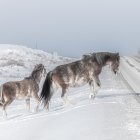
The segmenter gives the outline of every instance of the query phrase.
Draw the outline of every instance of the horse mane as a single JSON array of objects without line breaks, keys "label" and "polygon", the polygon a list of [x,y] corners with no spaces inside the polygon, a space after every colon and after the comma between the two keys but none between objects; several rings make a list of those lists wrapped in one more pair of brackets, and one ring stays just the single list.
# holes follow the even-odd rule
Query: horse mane
[{"label": "horse mane", "polygon": [[104,65],[110,57],[108,54],[109,53],[100,52],[102,53],[95,53],[93,54],[96,61],[99,65]]},{"label": "horse mane", "polygon": [[29,80],[33,78],[30,76],[28,77],[23,78],[26,80]]},{"label": "horse mane", "polygon": [[119,53],[115,53],[105,52],[98,52],[100,53],[95,53],[93,54],[94,58],[95,60],[96,58],[97,63],[101,65],[105,65],[107,61],[112,60],[118,60],[119,62],[120,56],[119,58]]},{"label": "horse mane", "polygon": [[31,78],[35,80],[36,79],[38,70],[34,70],[31,74],[32,75],[28,78]]},{"label": "horse mane", "polygon": [[38,66],[37,64],[31,74],[31,77],[35,80],[39,71],[43,69],[45,67],[41,64],[38,64]]},{"label": "horse mane", "polygon": [[85,62],[89,61],[93,55],[94,54],[88,53],[90,54],[85,54],[82,56],[82,60]]},{"label": "horse mane", "polygon": [[92,62],[97,62],[98,64],[103,66],[104,65],[105,65],[108,60],[118,59],[117,60],[119,61],[120,58],[119,53],[115,53],[105,52],[96,52],[98,53],[87,54],[83,55],[82,59],[85,61],[92,60]]},{"label": "horse mane", "polygon": [[31,79],[36,80],[37,76],[38,76],[38,72],[44,68],[45,67],[41,64],[38,64],[38,66],[37,64],[29,77],[25,77],[24,79],[29,80]]}]

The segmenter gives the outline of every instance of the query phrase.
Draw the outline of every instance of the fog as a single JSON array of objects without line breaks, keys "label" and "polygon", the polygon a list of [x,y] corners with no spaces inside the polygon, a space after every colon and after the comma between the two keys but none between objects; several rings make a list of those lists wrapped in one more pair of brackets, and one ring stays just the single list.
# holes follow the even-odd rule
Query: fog
[{"label": "fog", "polygon": [[61,55],[72,57],[78,57],[85,53],[96,51],[108,51],[119,52],[123,55],[127,55],[136,53],[140,47],[140,7],[140,0],[119,0],[115,1],[111,0],[52,0],[5,0],[0,0],[0,43],[25,45],[32,48],[36,48],[44,50],[48,52],[57,52]]}]

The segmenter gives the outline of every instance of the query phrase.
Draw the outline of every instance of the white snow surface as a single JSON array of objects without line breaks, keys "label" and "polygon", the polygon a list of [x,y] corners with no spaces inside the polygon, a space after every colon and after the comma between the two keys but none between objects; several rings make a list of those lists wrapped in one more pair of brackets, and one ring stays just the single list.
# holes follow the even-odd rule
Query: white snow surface
[{"label": "white snow surface", "polygon": [[121,62],[121,72],[126,81],[128,82],[131,87],[134,91],[134,92],[139,93],[140,93],[140,58],[136,57],[122,57]]},{"label": "white snow surface", "polygon": [[[32,100],[32,110],[29,114],[26,110],[25,101],[15,101],[7,108],[8,117],[5,121],[2,116],[2,111],[0,111],[0,139],[3,140],[69,140],[140,140],[140,107],[139,102],[136,95],[132,93],[127,81],[123,80],[122,75],[114,75],[108,67],[104,67],[101,75],[100,76],[102,87],[94,100],[88,98],[91,91],[88,85],[82,87],[69,89],[68,96],[72,104],[68,106],[63,105],[63,103],[60,97],[61,91],[56,92],[51,101],[50,111],[48,113],[41,105],[38,113],[34,113],[34,108],[36,104],[34,100]],[[52,55],[41,51],[29,49],[27,48],[23,49],[18,46],[13,47],[4,45],[6,46],[1,47],[0,60],[1,83],[10,80],[15,80],[23,78],[26,75],[30,74],[35,63],[43,62],[48,70],[52,69],[52,68],[61,63],[65,63],[69,60],[61,57],[61,61],[54,61]],[[3,65],[6,63],[5,58],[7,61],[14,60],[20,62],[20,57],[23,62],[25,66],[17,65]],[[38,53],[40,57],[45,56],[44,59],[35,59],[38,55]],[[29,59],[31,61],[25,61]]]}]

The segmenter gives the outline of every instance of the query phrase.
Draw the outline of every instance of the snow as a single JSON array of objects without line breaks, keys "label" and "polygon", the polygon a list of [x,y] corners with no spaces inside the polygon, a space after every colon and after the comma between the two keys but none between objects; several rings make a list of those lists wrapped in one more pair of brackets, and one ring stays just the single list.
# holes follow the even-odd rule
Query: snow
[{"label": "snow", "polygon": [[123,57],[121,60],[121,72],[126,81],[128,82],[131,87],[136,93],[140,93],[140,83],[139,85],[140,81],[140,60],[138,58],[128,57]]},{"label": "snow", "polygon": [[[128,73],[129,69],[124,59],[122,59],[121,66],[121,74],[115,75],[112,73],[108,67],[104,68],[102,73],[100,76],[102,87],[97,96],[94,100],[89,99],[90,89],[87,85],[77,88],[71,88],[68,93],[70,101],[72,104],[68,106],[63,105],[63,102],[60,97],[60,90],[56,92],[51,102],[50,111],[43,110],[41,105],[38,113],[34,113],[34,107],[36,104],[34,100],[32,100],[32,112],[28,113],[25,107],[25,101],[14,101],[7,110],[8,116],[7,120],[3,120],[2,111],[0,113],[0,139],[5,140],[32,140],[30,139],[39,140],[91,140],[140,140],[140,107],[137,98],[139,98],[137,95],[133,94],[131,89],[128,85],[128,81],[124,80],[122,76],[122,69],[124,68]],[[4,76],[8,76],[6,80],[13,80],[19,77],[23,77],[31,72],[31,68],[35,63],[32,59],[39,60],[32,56],[34,53],[38,54],[42,54],[42,51],[35,50],[29,49],[33,51],[28,56],[31,61],[26,61],[26,59],[22,59],[26,68],[18,65],[17,66],[13,65],[13,69],[9,71],[9,66],[1,66],[1,75],[2,79],[1,82],[5,82]],[[48,54],[50,59],[51,60],[40,60],[36,63],[44,61],[45,66],[48,70],[52,68],[61,63],[66,63],[68,60],[64,58],[61,62],[52,60],[56,62],[52,64],[51,58],[52,59],[51,54],[43,52],[48,58]],[[9,55],[8,61],[12,59],[17,61],[21,56],[16,57],[12,52],[11,58]],[[5,54],[8,54],[9,46],[7,48],[3,47],[3,53],[5,50]],[[22,52],[22,58],[26,57]],[[28,52],[28,48],[26,48],[26,54]],[[0,59],[4,58],[0,54]],[[3,72],[6,68],[7,73]],[[16,46],[20,51],[21,48]],[[13,48],[9,48],[12,50],[14,51]],[[2,59],[0,64],[3,63]],[[18,73],[18,76],[14,76]],[[17,72],[18,68],[20,70]],[[132,64],[135,62],[131,62]]]},{"label": "snow", "polygon": [[9,80],[19,80],[29,75],[33,69],[35,65],[40,63],[44,64],[47,68],[47,72],[48,71],[57,63],[57,65],[58,65],[62,63],[65,63],[72,60],[69,58],[58,56],[57,57],[56,53],[52,54],[44,52],[44,51],[28,48],[24,46],[14,45],[5,44],[1,44],[0,47],[0,76],[1,74],[0,83],[1,83],[5,82]]}]

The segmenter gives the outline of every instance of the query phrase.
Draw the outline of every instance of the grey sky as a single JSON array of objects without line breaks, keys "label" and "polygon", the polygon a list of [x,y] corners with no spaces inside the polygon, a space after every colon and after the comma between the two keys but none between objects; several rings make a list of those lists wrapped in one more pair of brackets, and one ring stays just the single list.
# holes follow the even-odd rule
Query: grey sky
[{"label": "grey sky", "polygon": [[120,51],[121,53],[126,55],[131,53],[135,53],[140,47],[140,0],[0,0],[0,43],[5,43],[18,44],[25,45],[31,47],[35,47],[35,42],[37,39],[38,48],[46,51],[51,52],[55,51],[62,55],[66,56],[79,57],[81,54],[94,51]]}]

